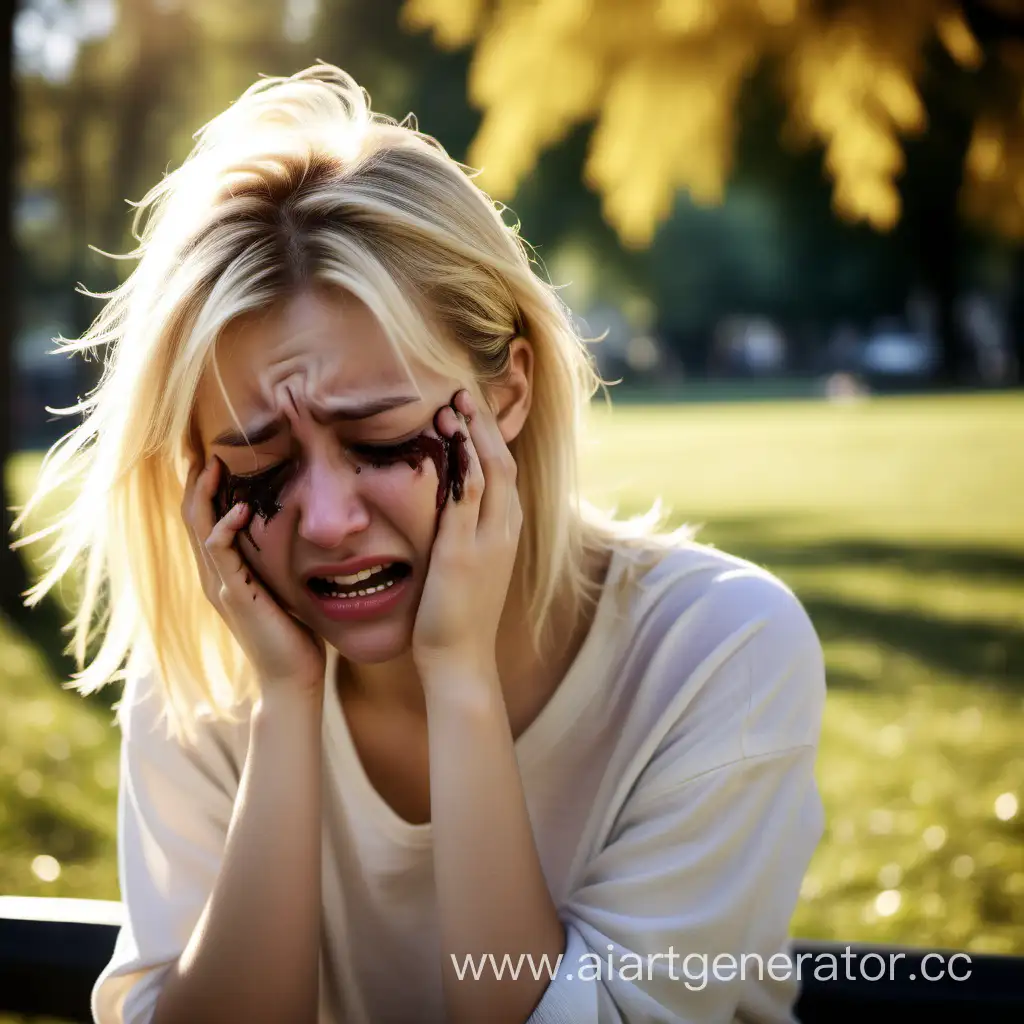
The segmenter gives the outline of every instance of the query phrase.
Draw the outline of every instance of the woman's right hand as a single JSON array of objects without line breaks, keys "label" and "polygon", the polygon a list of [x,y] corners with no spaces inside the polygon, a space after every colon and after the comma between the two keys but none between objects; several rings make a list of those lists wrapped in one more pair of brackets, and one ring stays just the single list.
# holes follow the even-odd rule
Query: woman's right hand
[{"label": "woman's right hand", "polygon": [[255,670],[264,700],[272,695],[305,694],[322,698],[325,672],[325,642],[283,609],[243,558],[236,540],[253,513],[245,503],[237,503],[220,521],[215,520],[214,501],[222,465],[213,457],[201,471],[197,460],[191,463],[186,483],[181,512],[192,546],[204,593],[223,618]]}]

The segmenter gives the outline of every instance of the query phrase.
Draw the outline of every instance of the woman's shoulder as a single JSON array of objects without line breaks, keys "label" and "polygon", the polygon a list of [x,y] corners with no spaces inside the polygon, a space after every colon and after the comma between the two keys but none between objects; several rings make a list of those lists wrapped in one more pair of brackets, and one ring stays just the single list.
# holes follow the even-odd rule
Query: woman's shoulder
[{"label": "woman's shoulder", "polygon": [[666,626],[681,615],[693,615],[699,610],[705,625],[716,624],[715,632],[730,632],[752,623],[787,622],[811,626],[805,607],[787,583],[767,568],[740,556],[696,540],[689,533],[652,536],[644,542],[633,541],[613,547],[614,585],[620,600],[629,608],[633,621],[639,624],[652,616],[659,617]]},{"label": "woman's shoulder", "polygon": [[614,584],[622,600],[622,683],[630,692],[629,711],[646,719],[647,728],[672,730],[684,719],[701,722],[721,740],[723,730],[734,735],[739,756],[792,743],[814,742],[825,694],[824,660],[820,639],[802,602],[777,575],[749,560],[691,539],[616,549]]},{"label": "woman's shoulder", "polygon": [[230,790],[237,787],[248,748],[251,712],[249,702],[239,705],[229,718],[214,712],[211,707],[201,705],[191,717],[191,728],[188,734],[172,728],[167,695],[157,670],[148,668],[128,675],[116,711],[127,762],[140,767],[144,764],[152,769],[170,774],[198,771]]}]

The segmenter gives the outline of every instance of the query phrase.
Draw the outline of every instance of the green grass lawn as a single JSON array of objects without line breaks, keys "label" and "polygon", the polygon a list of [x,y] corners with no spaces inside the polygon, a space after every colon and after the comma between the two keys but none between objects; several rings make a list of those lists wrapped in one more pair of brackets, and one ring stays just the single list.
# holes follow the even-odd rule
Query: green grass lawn
[{"label": "green grass lawn", "polygon": [[[645,510],[656,494],[673,510],[672,522],[705,523],[698,538],[768,566],[794,588],[806,605],[825,644],[830,688],[818,771],[828,815],[827,833],[812,862],[794,924],[794,934],[805,938],[902,943],[1024,955],[1024,805],[1024,668],[1024,397],[997,395],[956,398],[880,399],[852,405],[801,403],[593,409],[593,440],[584,455],[586,492],[628,514]],[[117,898],[114,833],[118,742],[107,706],[63,691],[36,650],[0,626],[0,859],[0,893]],[[8,466],[17,494],[26,494],[39,460],[27,453]]]}]

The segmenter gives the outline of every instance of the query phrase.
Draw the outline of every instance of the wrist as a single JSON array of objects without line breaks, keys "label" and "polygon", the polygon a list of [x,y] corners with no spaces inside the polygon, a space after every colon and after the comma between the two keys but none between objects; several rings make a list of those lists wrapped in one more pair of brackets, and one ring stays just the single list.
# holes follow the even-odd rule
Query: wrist
[{"label": "wrist", "polygon": [[434,663],[419,670],[427,706],[461,708],[467,711],[486,712],[499,707],[504,714],[504,697],[496,665],[476,665],[466,662],[452,661],[448,663]]},{"label": "wrist", "polygon": [[322,715],[323,697],[323,689],[290,685],[268,686],[264,685],[253,707],[253,722],[261,722],[269,720],[300,719],[312,717],[318,718]]}]

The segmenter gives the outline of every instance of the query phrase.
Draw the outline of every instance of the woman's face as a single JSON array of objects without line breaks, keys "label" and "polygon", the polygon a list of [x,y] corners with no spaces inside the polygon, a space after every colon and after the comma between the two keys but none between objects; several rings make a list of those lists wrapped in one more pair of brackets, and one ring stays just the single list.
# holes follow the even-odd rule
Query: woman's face
[{"label": "woman's face", "polygon": [[[238,538],[243,555],[283,606],[355,663],[374,663],[392,659],[407,650],[436,530],[438,474],[430,458],[416,469],[404,461],[374,460],[366,446],[397,444],[423,433],[436,437],[434,416],[462,386],[472,386],[468,365],[463,379],[445,377],[418,365],[411,380],[370,310],[352,295],[309,289],[267,313],[240,318],[219,338],[218,353],[222,381],[252,448],[240,436],[211,368],[200,382],[194,419],[205,458],[218,456],[232,476],[261,475],[278,466],[278,485],[271,485],[269,506],[280,508],[266,520],[253,515],[248,536]],[[351,575],[337,567],[357,557],[370,564],[407,563],[411,571],[393,597],[392,607],[362,619],[337,619],[309,585],[310,576]]]}]

